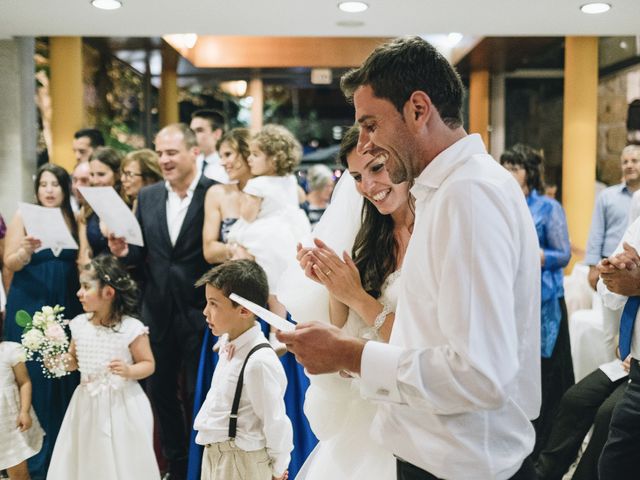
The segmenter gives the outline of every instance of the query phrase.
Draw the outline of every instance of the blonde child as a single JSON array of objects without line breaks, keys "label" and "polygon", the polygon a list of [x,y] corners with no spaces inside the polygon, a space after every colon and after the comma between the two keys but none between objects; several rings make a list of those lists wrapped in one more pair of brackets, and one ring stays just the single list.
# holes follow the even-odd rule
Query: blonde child
[{"label": "blonde child", "polygon": [[[303,210],[299,208],[298,184],[293,173],[294,167],[300,162],[302,150],[300,145],[291,132],[282,126],[274,125],[265,125],[251,140],[248,161],[253,178],[249,180],[243,190],[245,194],[241,204],[240,213],[241,217],[234,225],[229,234],[229,243],[242,246],[235,258],[242,258],[246,252],[266,271],[270,294],[268,304],[270,310],[282,316],[286,316],[286,310],[276,299],[276,289],[278,281],[288,266],[296,262],[296,245],[302,241],[310,241],[310,224]],[[274,347],[279,349],[283,347],[272,334],[269,339]]]},{"label": "blonde child", "polygon": [[30,478],[26,460],[39,452],[42,446],[44,433],[31,405],[32,385],[25,363],[24,351],[19,343],[0,340],[0,471],[6,469],[10,479],[26,480]]},{"label": "blonde child", "polygon": [[227,298],[232,292],[258,304],[265,304],[268,293],[267,279],[262,267],[250,260],[232,260],[210,270],[197,282],[197,286],[205,285],[206,305],[204,313],[208,325],[214,335],[219,336],[226,334],[229,342],[223,350],[213,375],[211,386],[206,398],[194,421],[194,428],[197,432],[196,443],[206,446],[203,456],[201,480],[286,480],[293,443],[292,425],[285,412],[284,395],[287,385],[284,369],[276,355],[265,339],[253,313]]},{"label": "blonde child", "polygon": [[70,323],[72,337],[69,353],[50,362],[63,362],[68,371],[79,369],[82,383],[76,388],[64,418],[54,449],[47,480],[110,480],[119,479],[158,480],[160,476],[153,449],[153,418],[149,401],[137,381],[152,375],[155,365],[148,337],[148,328],[131,316],[136,311],[138,288],[116,258],[109,255],[101,255],[91,260],[81,273],[78,297],[86,313],[77,316]]}]

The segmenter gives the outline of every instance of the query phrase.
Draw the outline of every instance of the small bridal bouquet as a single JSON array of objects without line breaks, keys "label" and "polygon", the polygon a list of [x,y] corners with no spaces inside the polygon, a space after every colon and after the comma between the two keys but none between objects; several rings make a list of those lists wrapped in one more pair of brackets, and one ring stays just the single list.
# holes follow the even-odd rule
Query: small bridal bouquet
[{"label": "small bridal bouquet", "polygon": [[68,374],[64,360],[69,347],[69,340],[65,328],[69,321],[65,319],[63,315],[64,307],[57,305],[53,307],[44,305],[41,310],[34,313],[32,317],[26,310],[21,310],[16,313],[16,323],[24,329],[21,342],[25,352],[27,360],[34,360],[41,363],[43,374],[48,378],[58,378]]}]

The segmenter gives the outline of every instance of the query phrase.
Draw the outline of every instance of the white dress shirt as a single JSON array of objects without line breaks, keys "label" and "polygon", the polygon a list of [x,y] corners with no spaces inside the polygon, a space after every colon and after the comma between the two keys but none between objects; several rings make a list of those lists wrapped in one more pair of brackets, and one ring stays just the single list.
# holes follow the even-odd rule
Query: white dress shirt
[{"label": "white dress shirt", "polygon": [[[202,153],[198,155],[196,159],[198,171],[203,173],[206,177],[221,183],[228,184],[230,181],[227,173],[223,166],[220,163],[220,158],[217,152],[214,152],[206,156]],[[202,166],[204,161],[204,167]]]},{"label": "white dress shirt", "polygon": [[[250,451],[266,448],[273,462],[272,469],[274,476],[281,476],[289,464],[293,443],[292,425],[285,412],[284,394],[288,383],[281,363],[272,349],[262,349],[255,352],[249,360],[245,369],[243,388],[239,405],[235,443],[241,450]],[[255,345],[268,342],[257,324],[229,343],[235,345],[235,352],[230,360],[222,353],[215,368],[210,389],[204,402],[194,421],[194,429],[198,431],[195,442],[202,445],[230,440],[228,434],[230,414],[240,371],[247,354]]]},{"label": "white dress shirt", "polygon": [[[611,310],[621,311],[629,297],[610,292],[601,280],[597,282],[597,290],[601,297],[604,305]],[[618,254],[623,251],[623,243],[627,243],[640,252],[640,216],[628,227],[620,243],[612,255]],[[635,360],[640,360],[640,319],[637,317],[640,316],[640,311],[639,311],[634,324],[630,354]]]},{"label": "white dress shirt", "polygon": [[194,191],[201,177],[198,173],[187,189],[186,195],[183,199],[174,191],[168,181],[165,181],[165,186],[168,192],[166,204],[167,224],[170,236],[172,246],[175,246],[178,237],[188,209],[192,200]]},{"label": "white dress shirt", "polygon": [[540,261],[537,235],[522,191],[511,175],[487,154],[479,135],[468,135],[440,153],[421,173],[411,191],[415,198],[415,225],[403,262],[399,300],[389,345],[368,341],[363,352],[361,393],[367,398],[381,402],[372,426],[373,437],[399,457],[441,478],[472,480],[506,479],[514,475],[533,448],[535,436],[530,420],[538,417],[540,405]]}]

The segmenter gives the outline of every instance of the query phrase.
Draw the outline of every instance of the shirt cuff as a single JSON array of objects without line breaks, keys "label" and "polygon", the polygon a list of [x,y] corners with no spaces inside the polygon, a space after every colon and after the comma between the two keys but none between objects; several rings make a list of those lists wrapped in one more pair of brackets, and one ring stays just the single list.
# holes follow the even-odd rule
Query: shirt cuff
[{"label": "shirt cuff", "polygon": [[272,472],[273,476],[277,478],[281,477],[287,468],[290,462],[290,455],[286,454],[284,455],[279,455],[273,458],[272,468]]},{"label": "shirt cuff", "polygon": [[360,389],[362,397],[375,401],[395,403],[402,403],[401,395],[397,386],[397,374],[400,357],[404,350],[400,347],[379,342],[369,341],[365,345],[362,355],[361,362],[361,376]]},{"label": "shirt cuff", "polygon": [[583,263],[586,265],[590,266],[594,266],[598,264],[602,258],[602,256],[595,254],[587,253],[584,258]]}]

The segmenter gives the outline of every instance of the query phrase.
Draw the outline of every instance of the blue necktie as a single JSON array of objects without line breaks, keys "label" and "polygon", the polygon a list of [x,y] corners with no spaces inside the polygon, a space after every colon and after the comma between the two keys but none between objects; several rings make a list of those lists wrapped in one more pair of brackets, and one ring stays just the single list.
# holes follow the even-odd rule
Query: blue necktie
[{"label": "blue necktie", "polygon": [[620,322],[619,344],[620,358],[624,361],[630,352],[635,320],[640,306],[640,296],[633,296],[628,298],[623,311]]}]

